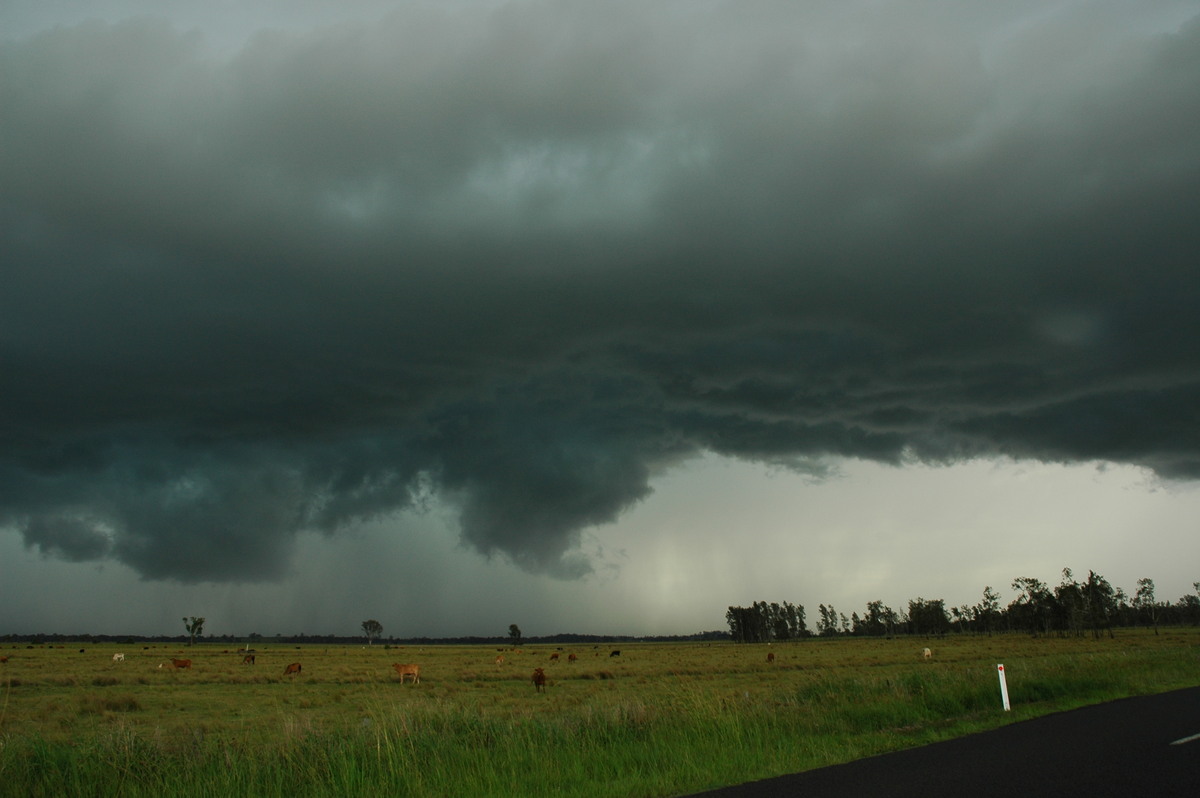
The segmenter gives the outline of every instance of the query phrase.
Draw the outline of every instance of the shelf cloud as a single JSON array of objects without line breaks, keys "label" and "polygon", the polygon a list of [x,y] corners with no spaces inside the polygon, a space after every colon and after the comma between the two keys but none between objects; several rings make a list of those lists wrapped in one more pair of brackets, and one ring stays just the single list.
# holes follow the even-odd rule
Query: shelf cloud
[{"label": "shelf cloud", "polygon": [[[330,534],[435,500],[455,506],[464,544],[527,570],[572,579],[592,571],[580,534],[616,519],[651,493],[656,476],[707,452],[825,476],[837,457],[906,465],[1002,456],[1060,463],[1106,461],[1143,466],[1170,480],[1200,478],[1200,225],[1200,14],[1152,29],[1121,4],[1017,4],[969,9],[946,3],[545,3],[404,6],[388,14],[297,29],[266,27],[224,50],[202,31],[151,18],[63,25],[0,42],[0,524],[18,529],[28,547],[71,562],[118,559],[149,579],[244,582],[282,578],[301,530]],[[1177,7],[1152,3],[1144,21]]]}]

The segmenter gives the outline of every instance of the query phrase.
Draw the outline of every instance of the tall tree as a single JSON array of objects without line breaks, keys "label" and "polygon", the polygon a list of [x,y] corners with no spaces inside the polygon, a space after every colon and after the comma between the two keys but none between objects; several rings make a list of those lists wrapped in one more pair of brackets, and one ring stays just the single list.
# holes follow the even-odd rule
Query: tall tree
[{"label": "tall tree", "polygon": [[981,601],[974,609],[975,617],[980,631],[984,631],[990,636],[1000,616],[999,594],[994,591],[991,586],[985,586]]},{"label": "tall tree", "polygon": [[893,609],[878,599],[866,602],[866,613],[863,617],[863,634],[878,637],[885,635],[889,637],[895,633],[895,625],[900,622],[900,618]]},{"label": "tall tree", "polygon": [[928,600],[919,597],[909,601],[909,611],[908,611],[910,630],[911,634],[934,635],[943,635],[949,630],[950,622],[945,606],[944,599]]},{"label": "tall tree", "polygon": [[887,609],[881,600],[874,600],[867,603],[865,614],[862,620],[863,628],[864,633],[871,636],[881,636],[887,633],[887,627],[885,621],[885,613]]},{"label": "tall tree", "polygon": [[1112,624],[1117,608],[1114,589],[1111,584],[1101,575],[1089,570],[1088,580],[1083,586],[1087,618],[1094,638],[1099,638],[1102,631],[1107,631],[1109,637],[1113,638]]},{"label": "tall tree", "polygon": [[792,639],[800,639],[807,636],[808,632],[806,624],[806,612],[804,606],[798,604],[794,605],[784,602],[785,609],[788,613],[788,619]]},{"label": "tall tree", "polygon": [[1055,628],[1059,630],[1060,636],[1066,632],[1081,637],[1088,620],[1087,603],[1084,586],[1074,579],[1072,570],[1064,567],[1060,584],[1055,588],[1053,614]]},{"label": "tall tree", "polygon": [[818,609],[820,617],[818,621],[817,631],[820,636],[835,636],[838,632],[838,614],[832,605],[827,606],[821,603]]},{"label": "tall tree", "polygon": [[750,611],[743,607],[729,606],[725,617],[729,625],[731,638],[736,643],[741,643],[750,642],[747,638],[749,626],[748,619],[748,614]]},{"label": "tall tree", "polygon": [[509,627],[509,636],[514,645],[520,645],[522,634],[518,624],[511,624]]},{"label": "tall tree", "polygon": [[1137,588],[1133,601],[1133,606],[1138,610],[1140,615],[1145,616],[1153,626],[1156,636],[1158,633],[1159,608],[1156,602],[1154,581],[1149,578],[1138,579]]},{"label": "tall tree", "polygon": [[189,617],[182,618],[185,628],[190,637],[189,646],[194,645],[195,638],[201,634],[203,626],[205,622],[205,618],[192,616],[189,623]]},{"label": "tall tree", "polygon": [[971,615],[970,607],[965,606],[954,606],[950,608],[950,613],[953,619],[952,623],[957,625],[959,634],[963,632],[965,622],[970,619]]},{"label": "tall tree", "polygon": [[1185,622],[1195,625],[1200,625],[1200,594],[1194,593],[1182,596],[1174,606],[1179,622]]},{"label": "tall tree", "polygon": [[730,606],[727,610],[726,619],[729,625],[731,638],[737,643],[761,643],[776,640],[782,641],[795,640],[807,635],[804,606],[786,602],[774,602],[756,601],[749,607]]},{"label": "tall tree", "polygon": [[791,639],[791,629],[788,622],[788,616],[783,606],[777,602],[773,602],[769,605],[771,638],[782,641]]},{"label": "tall tree", "polygon": [[373,640],[381,636],[383,629],[382,625],[376,620],[370,619],[362,622],[361,626],[368,641],[368,645],[372,644]]},{"label": "tall tree", "polygon": [[1051,612],[1054,601],[1053,595],[1044,583],[1032,577],[1021,577],[1014,580],[1011,586],[1013,590],[1018,591],[1018,596],[1009,604],[1007,609],[1010,620],[1016,627],[1025,629],[1033,635],[1048,633],[1052,624]]}]

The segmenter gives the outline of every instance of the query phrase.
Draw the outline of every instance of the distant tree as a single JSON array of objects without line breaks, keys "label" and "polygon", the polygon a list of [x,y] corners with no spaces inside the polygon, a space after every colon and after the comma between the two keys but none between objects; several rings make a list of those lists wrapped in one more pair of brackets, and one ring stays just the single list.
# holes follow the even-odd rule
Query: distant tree
[{"label": "distant tree", "polygon": [[896,628],[900,622],[900,618],[897,612],[880,601],[868,603],[868,608],[873,612],[872,621],[882,625],[884,634],[890,639],[895,633]]},{"label": "distant tree", "polygon": [[817,630],[818,635],[823,636],[835,636],[838,632],[838,614],[832,605],[827,606],[823,604],[819,604],[818,610],[820,617],[818,621]]},{"label": "distant tree", "polygon": [[881,601],[877,599],[866,603],[866,613],[863,617],[863,634],[879,637],[884,635],[891,636],[899,619],[892,607],[888,606]]},{"label": "distant tree", "polygon": [[729,606],[725,617],[730,628],[730,637],[737,643],[761,643],[775,641],[796,640],[808,635],[805,620],[805,608],[801,605],[795,605],[788,602],[774,602],[756,601],[749,607]]},{"label": "distant tree", "polygon": [[805,621],[805,610],[803,606],[784,601],[780,603],[772,603],[769,608],[769,626],[771,630],[773,639],[782,641],[791,640],[797,640],[805,636],[807,632]]},{"label": "distant tree", "polygon": [[800,639],[809,635],[806,623],[806,611],[803,605],[791,605],[784,601],[785,611],[789,613],[789,625],[793,639]]},{"label": "distant tree", "polygon": [[520,645],[522,634],[518,624],[511,624],[509,627],[509,635],[514,645]]},{"label": "distant tree", "polygon": [[1156,602],[1155,593],[1155,586],[1153,580],[1149,578],[1138,579],[1135,595],[1131,605],[1138,610],[1140,616],[1146,617],[1154,628],[1156,636],[1158,632],[1159,608]]},{"label": "distant tree", "polygon": [[769,609],[769,619],[772,639],[777,640],[788,640],[792,638],[791,628],[789,624],[789,615],[783,606],[775,602],[771,602]]},{"label": "distant tree", "polygon": [[1114,593],[1116,604],[1116,615],[1114,619],[1115,626],[1132,626],[1136,625],[1136,613],[1133,607],[1130,605],[1128,596],[1122,588],[1116,587]]},{"label": "distant tree", "polygon": [[1007,606],[1007,613],[1010,621],[1015,627],[1024,629],[1035,635],[1048,633],[1052,622],[1051,613],[1054,603],[1054,597],[1045,584],[1033,577],[1021,577],[1014,580],[1011,586],[1013,590],[1018,591],[1018,596]]},{"label": "distant tree", "polygon": [[989,586],[985,586],[982,597],[981,602],[972,609],[977,625],[977,631],[985,631],[988,635],[992,634],[996,623],[1000,617],[999,595]]},{"label": "distant tree", "polygon": [[1200,625],[1200,595],[1196,594],[1186,594],[1179,599],[1174,608],[1176,611],[1180,622],[1186,622],[1195,625]]},{"label": "distant tree", "polygon": [[1087,603],[1084,586],[1074,579],[1072,569],[1064,568],[1062,572],[1062,581],[1054,590],[1054,605],[1052,611],[1054,627],[1059,630],[1059,634],[1070,633],[1077,637],[1083,635],[1083,630],[1087,623]]},{"label": "distant tree", "polygon": [[932,635],[943,635],[949,630],[950,620],[945,607],[944,599],[928,600],[919,597],[909,601],[909,630],[911,634]]},{"label": "distant tree", "polygon": [[205,622],[205,617],[190,617],[190,623],[188,616],[182,619],[185,625],[185,628],[190,637],[189,646],[194,645],[195,638],[201,634],[203,626]]},{"label": "distant tree", "polygon": [[757,613],[753,607],[749,608],[737,606],[731,606],[727,608],[726,619],[729,625],[731,638],[735,643],[744,643],[759,642],[756,620]]},{"label": "distant tree", "polygon": [[970,618],[971,612],[969,607],[965,606],[955,606],[950,608],[950,613],[953,619],[952,623],[957,625],[959,634],[963,632],[965,622]]},{"label": "distant tree", "polygon": [[372,645],[373,640],[381,636],[383,629],[381,623],[374,619],[370,619],[362,622],[361,626],[368,641],[368,645]]},{"label": "distant tree", "polygon": [[1117,604],[1113,587],[1104,577],[1090,570],[1088,580],[1083,586],[1087,621],[1092,630],[1093,638],[1100,638],[1102,631],[1107,631],[1109,637],[1113,638],[1112,624],[1117,612]]},{"label": "distant tree", "polygon": [[726,614],[726,621],[729,627],[731,640],[736,643],[746,643],[744,633],[744,625],[742,621],[742,614],[743,608],[732,606],[728,606]]},{"label": "distant tree", "polygon": [[749,607],[732,606],[727,609],[726,619],[730,626],[730,633],[735,642],[744,643],[762,643],[771,641],[771,632],[769,606],[764,602],[755,602]]}]

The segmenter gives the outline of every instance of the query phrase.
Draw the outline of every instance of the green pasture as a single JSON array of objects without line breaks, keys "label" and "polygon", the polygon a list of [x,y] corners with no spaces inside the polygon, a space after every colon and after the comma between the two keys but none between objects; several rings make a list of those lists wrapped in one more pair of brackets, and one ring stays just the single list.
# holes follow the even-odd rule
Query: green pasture
[{"label": "green pasture", "polygon": [[[817,767],[948,738],[1090,703],[1200,684],[1200,629],[1119,630],[1113,639],[953,636],[940,639],[816,639],[772,646],[725,643],[507,648],[493,646],[349,647],[259,645],[255,665],[242,665],[242,651],[199,645],[4,647],[0,674],[0,795],[255,796],[670,796]],[[394,662],[420,664],[422,682],[401,684],[391,666]],[[1001,709],[997,664],[1004,663],[1013,711]],[[546,693],[536,693],[530,679],[536,666],[550,677]],[[173,656],[194,661],[190,671],[157,667]],[[302,663],[300,676],[282,676],[290,662]]]}]

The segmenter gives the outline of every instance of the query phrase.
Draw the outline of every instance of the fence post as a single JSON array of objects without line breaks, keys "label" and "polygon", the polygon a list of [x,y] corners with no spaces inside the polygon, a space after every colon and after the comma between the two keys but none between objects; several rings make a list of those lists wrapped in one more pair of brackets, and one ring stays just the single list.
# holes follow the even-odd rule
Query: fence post
[{"label": "fence post", "polygon": [[1006,681],[1005,668],[1003,664],[997,665],[1003,708],[1006,712],[1011,710]]}]

